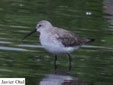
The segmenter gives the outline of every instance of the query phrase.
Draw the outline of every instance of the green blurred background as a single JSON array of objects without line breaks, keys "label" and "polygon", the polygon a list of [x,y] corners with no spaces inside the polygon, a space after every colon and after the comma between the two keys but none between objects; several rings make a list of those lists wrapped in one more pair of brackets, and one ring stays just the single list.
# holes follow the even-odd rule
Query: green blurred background
[{"label": "green blurred background", "polygon": [[[96,39],[96,41],[79,49],[79,50],[71,54],[73,57],[72,70],[71,75],[76,76],[81,79],[89,82],[93,82],[97,85],[113,85],[113,28],[113,16],[112,18],[113,11],[112,13],[113,7],[113,1],[111,0],[56,0],[0,0],[0,77],[25,77],[26,79],[26,85],[35,85],[39,84],[40,80],[46,75],[44,74],[49,74],[53,73],[54,69],[53,68],[53,62],[54,58],[53,55],[48,53],[39,46],[39,34],[35,34],[22,42],[22,38],[29,32],[35,29],[37,23],[41,20],[47,20],[49,21],[55,26],[70,30],[77,34],[81,35],[80,36],[92,38]],[[63,56],[59,56],[58,59],[58,65],[59,69],[63,70],[67,70],[68,66],[68,57]]]}]

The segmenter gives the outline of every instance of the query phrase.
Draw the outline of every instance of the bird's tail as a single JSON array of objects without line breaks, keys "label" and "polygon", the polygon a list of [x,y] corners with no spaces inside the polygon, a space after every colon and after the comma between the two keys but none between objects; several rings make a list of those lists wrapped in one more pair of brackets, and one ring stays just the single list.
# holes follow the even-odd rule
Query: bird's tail
[{"label": "bird's tail", "polygon": [[88,39],[87,43],[94,42],[96,40],[94,39]]},{"label": "bird's tail", "polygon": [[94,42],[96,40],[94,39],[89,39],[89,42]]},{"label": "bird's tail", "polygon": [[80,44],[81,45],[87,44],[94,41],[96,40],[94,39],[86,38],[82,38],[82,40],[81,38],[79,42]]}]

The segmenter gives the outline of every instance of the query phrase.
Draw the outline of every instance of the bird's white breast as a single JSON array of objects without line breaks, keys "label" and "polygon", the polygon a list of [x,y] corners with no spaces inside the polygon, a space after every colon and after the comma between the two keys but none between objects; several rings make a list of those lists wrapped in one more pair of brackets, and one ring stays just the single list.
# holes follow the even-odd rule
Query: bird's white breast
[{"label": "bird's white breast", "polygon": [[44,33],[40,34],[40,41],[42,46],[49,52],[55,54],[63,54],[72,52],[76,49],[79,47],[64,47],[64,45],[59,41],[58,41],[56,37],[58,36],[54,34],[53,36],[52,34],[45,32],[47,33]]}]

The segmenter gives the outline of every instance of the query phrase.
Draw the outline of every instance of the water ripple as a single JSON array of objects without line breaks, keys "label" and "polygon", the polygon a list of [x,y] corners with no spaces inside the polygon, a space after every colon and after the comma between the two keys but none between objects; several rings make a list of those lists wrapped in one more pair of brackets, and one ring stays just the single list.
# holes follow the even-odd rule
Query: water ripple
[{"label": "water ripple", "polygon": [[10,47],[0,46],[0,50],[4,50],[15,51],[29,51],[27,50],[22,48],[18,48]]}]

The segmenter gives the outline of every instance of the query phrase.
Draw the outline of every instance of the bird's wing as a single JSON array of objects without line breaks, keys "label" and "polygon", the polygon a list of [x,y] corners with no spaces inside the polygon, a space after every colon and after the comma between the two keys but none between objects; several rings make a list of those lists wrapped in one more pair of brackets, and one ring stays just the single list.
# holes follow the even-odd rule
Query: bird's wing
[{"label": "bird's wing", "polygon": [[65,47],[78,46],[85,44],[90,40],[86,38],[82,38],[71,32],[66,30],[59,30],[59,32],[57,32],[58,38],[57,36],[57,40],[59,40]]}]

